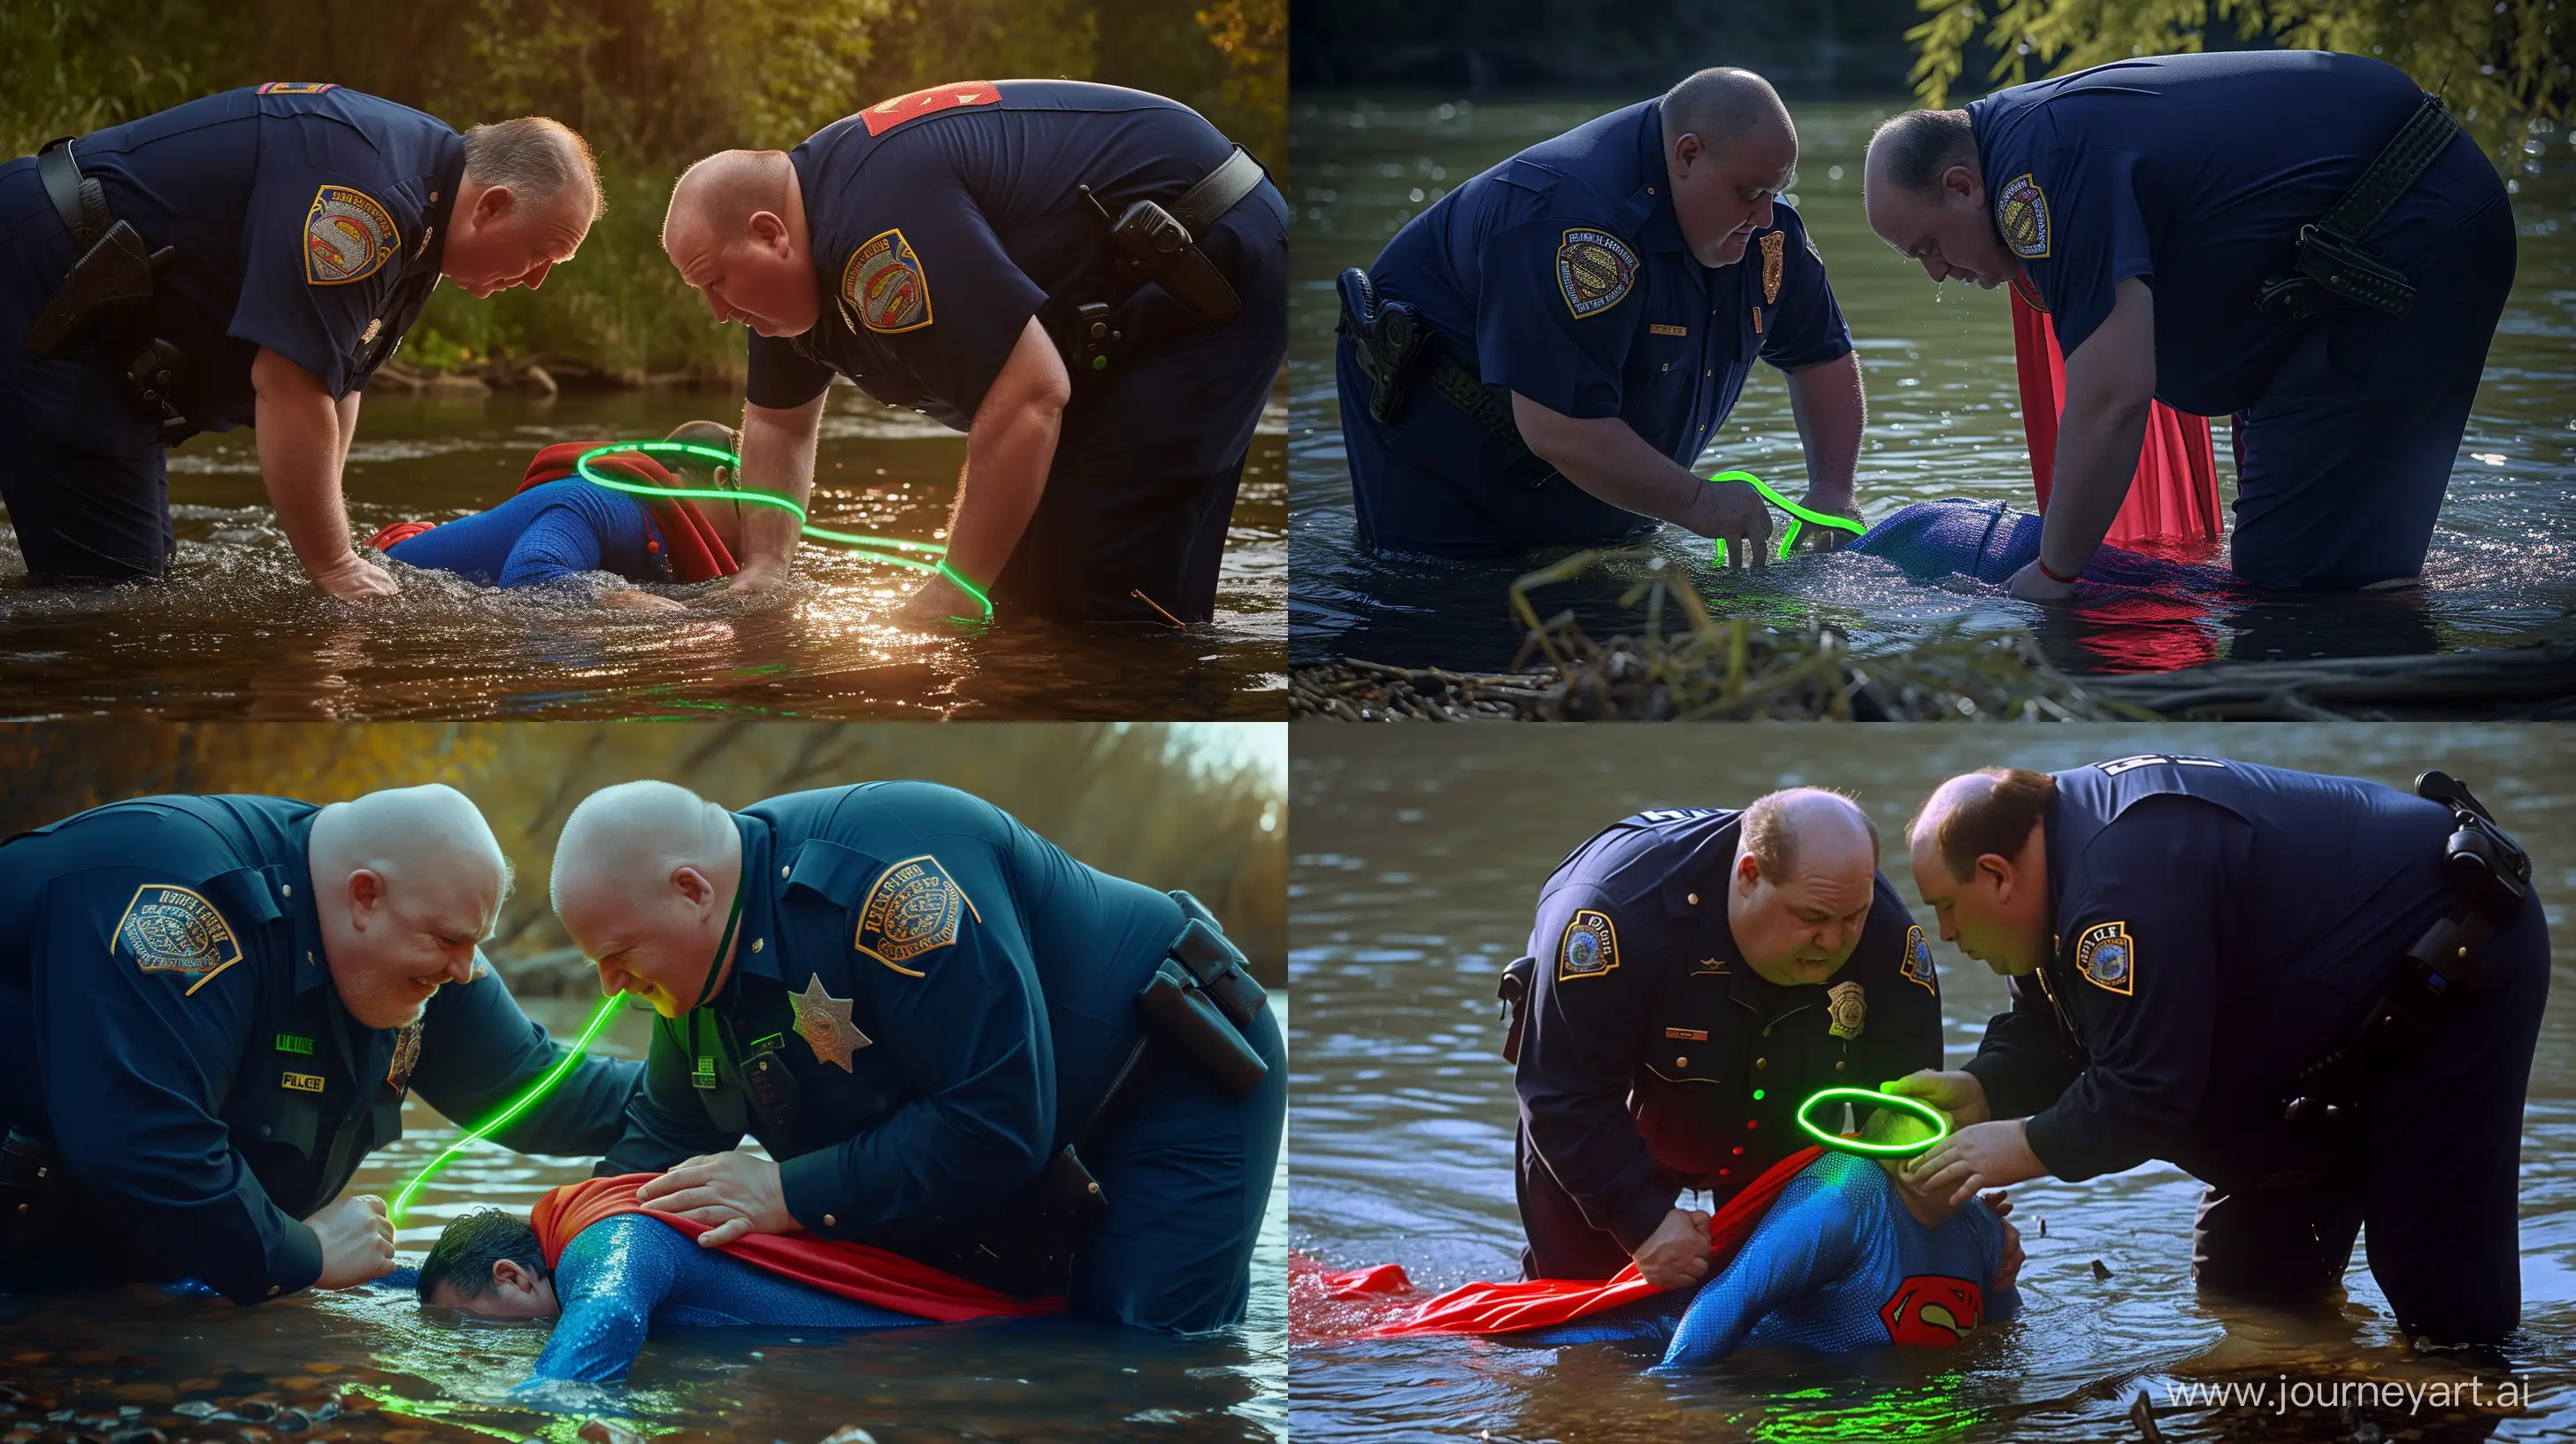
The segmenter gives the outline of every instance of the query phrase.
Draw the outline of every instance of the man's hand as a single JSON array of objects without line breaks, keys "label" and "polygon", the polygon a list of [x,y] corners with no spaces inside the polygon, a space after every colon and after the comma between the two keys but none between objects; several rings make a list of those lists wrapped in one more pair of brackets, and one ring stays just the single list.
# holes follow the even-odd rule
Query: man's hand
[{"label": "man's hand", "polygon": [[2013,1287],[2017,1281],[2018,1273],[2027,1260],[2018,1230],[2008,1222],[2002,1224],[2005,1240],[2003,1252],[1990,1286],[1997,1289]]},{"label": "man's hand", "polygon": [[735,1149],[719,1154],[692,1158],[638,1188],[638,1199],[647,1210],[686,1218],[712,1227],[697,1240],[701,1247],[719,1247],[751,1233],[782,1234],[800,1227],[784,1204],[779,1168],[775,1163]]},{"label": "man's hand", "polygon": [[1710,1272],[1709,1213],[1675,1208],[1632,1257],[1645,1281],[1657,1289],[1672,1289],[1694,1285],[1704,1280]]},{"label": "man's hand", "polygon": [[1910,1183],[1935,1200],[1946,1199],[1954,1207],[1963,1206],[1982,1189],[2003,1187],[2045,1175],[2045,1169],[2028,1147],[2024,1119],[1979,1123],[1963,1128],[1906,1166]]},{"label": "man's hand", "polygon": [[764,557],[755,557],[742,562],[728,587],[729,591],[737,593],[765,593],[784,585],[793,574],[785,561]]},{"label": "man's hand", "polygon": [[394,595],[398,589],[396,581],[387,570],[360,557],[353,549],[344,553],[337,562],[327,563],[311,571],[311,579],[317,588],[333,598],[344,601],[360,601],[382,596]]},{"label": "man's hand", "polygon": [[[781,409],[745,404],[742,436],[741,489],[779,495],[804,508],[810,501],[821,420],[829,393],[828,388],[800,407]],[[757,504],[741,509],[740,545],[733,548],[740,567],[730,589],[737,592],[765,592],[785,581],[800,535],[796,514],[775,506]]]},{"label": "man's hand", "polygon": [[2076,589],[2076,583],[2059,581],[2043,572],[2038,561],[2034,560],[2016,571],[2007,584],[2008,592],[2015,598],[2039,602],[2053,602],[2071,596]]},{"label": "man's hand", "polygon": [[895,614],[894,620],[901,625],[918,628],[936,626],[951,620],[975,621],[985,616],[985,608],[944,576],[933,576],[925,581]]},{"label": "man's hand", "polygon": [[[1847,518],[1857,524],[1863,519],[1849,488],[1830,488],[1820,483],[1812,485],[1801,499],[1801,505],[1810,511]],[[1856,539],[1854,534],[1830,527],[1818,526],[1811,523],[1802,528],[1797,545],[1809,551],[1828,551],[1837,549]]]},{"label": "man's hand", "polygon": [[1726,543],[1729,569],[1766,568],[1773,523],[1768,506],[1750,484],[1728,481],[1706,483],[1681,520],[1683,525],[1696,534]]},{"label": "man's hand", "polygon": [[1987,1121],[1991,1116],[1981,1081],[1974,1074],[1961,1070],[1921,1070],[1883,1085],[1881,1091],[1894,1095],[1916,1098],[1950,1115],[1954,1126],[1962,1128]]},{"label": "man's hand", "polygon": [[322,1253],[322,1271],[314,1286],[329,1289],[353,1288],[394,1270],[394,1234],[383,1199],[370,1194],[339,1199],[303,1221],[314,1231]]}]

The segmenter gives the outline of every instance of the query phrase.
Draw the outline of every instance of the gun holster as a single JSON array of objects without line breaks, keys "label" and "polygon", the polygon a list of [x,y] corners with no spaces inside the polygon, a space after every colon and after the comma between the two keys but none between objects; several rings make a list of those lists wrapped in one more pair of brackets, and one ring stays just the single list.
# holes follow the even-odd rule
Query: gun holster
[{"label": "gun holster", "polygon": [[1501,1053],[1506,1063],[1517,1064],[1525,1028],[1530,986],[1538,963],[1534,957],[1524,956],[1507,966],[1498,979],[1497,996],[1500,1003],[1500,1018],[1507,1026]]},{"label": "gun holster", "polygon": [[175,247],[152,250],[130,223],[111,217],[100,181],[80,176],[68,137],[48,143],[38,156],[40,179],[80,253],[63,282],[38,313],[24,340],[31,354],[47,359],[76,355],[102,363],[118,378],[131,401],[154,423],[165,445],[184,438],[195,428],[176,408],[172,397],[189,370],[186,356],[174,343],[150,334],[155,275],[177,257]]},{"label": "gun holster", "polygon": [[1413,307],[1400,302],[1380,302],[1367,271],[1353,266],[1342,272],[1337,283],[1341,314],[1336,328],[1353,340],[1356,363],[1370,383],[1369,413],[1380,424],[1396,424],[1401,418],[1425,357],[1426,331]]}]

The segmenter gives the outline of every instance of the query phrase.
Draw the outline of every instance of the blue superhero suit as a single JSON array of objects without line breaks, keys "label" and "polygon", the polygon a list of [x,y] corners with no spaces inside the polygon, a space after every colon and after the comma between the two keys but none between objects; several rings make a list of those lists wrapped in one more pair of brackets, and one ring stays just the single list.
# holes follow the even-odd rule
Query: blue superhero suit
[{"label": "blue superhero suit", "polygon": [[[1931,583],[1956,574],[1999,587],[2039,555],[2043,519],[2039,514],[2019,512],[2003,504],[1954,498],[1908,505],[1879,522],[1844,548],[1851,553],[1881,557],[1896,564],[1912,582]],[[2182,585],[2205,588],[2231,586],[2235,580],[2225,568],[2165,559],[2105,544],[2086,565],[2080,577],[2088,583],[2143,589]]]},{"label": "blue superhero suit", "polygon": [[1992,1284],[2005,1252],[2005,1225],[1979,1201],[1930,1228],[1908,1211],[1883,1167],[1865,1159],[1830,1152],[1797,1173],[1726,1268],[1691,1292],[1673,1291],[1584,1321],[1509,1337],[1540,1346],[1629,1341],[1662,1343],[1662,1367],[1705,1364],[1747,1346],[1786,1346],[1838,1353],[1891,1345],[1942,1346],[1960,1341],[1980,1325],[2008,1321],[2019,1309],[2017,1289]]},{"label": "blue superhero suit", "polygon": [[607,571],[632,581],[672,581],[667,548],[644,503],[629,495],[572,478],[531,487],[489,510],[439,525],[385,549],[385,556],[412,566],[451,572],[480,585],[508,588],[544,585],[591,572]]},{"label": "blue superhero suit", "polygon": [[609,1217],[584,1229],[563,1249],[553,1280],[562,1313],[528,1383],[559,1380],[595,1383],[622,1381],[651,1328],[761,1326],[852,1330],[911,1326],[931,1321],[847,1299],[778,1276],[718,1250],[704,1248],[661,1220],[633,1213]]}]

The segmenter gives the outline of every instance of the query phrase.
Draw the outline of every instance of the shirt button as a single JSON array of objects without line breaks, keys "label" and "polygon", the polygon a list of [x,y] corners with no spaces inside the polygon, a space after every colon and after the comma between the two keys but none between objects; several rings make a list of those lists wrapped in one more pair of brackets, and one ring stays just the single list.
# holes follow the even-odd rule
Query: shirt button
[{"label": "shirt button", "polygon": [[1721,1177],[1729,1176],[1731,1173],[1731,1169],[1722,1167],[1718,1172]]},{"label": "shirt button", "polygon": [[281,893],[283,897],[292,898],[292,887],[290,883],[289,885],[281,885]]},{"label": "shirt button", "polygon": [[823,1216],[823,1223],[828,1228],[837,1226],[837,1220],[835,1215],[828,1213]]},{"label": "shirt button", "polygon": [[1754,1062],[1754,1066],[1758,1069],[1764,1068],[1767,1063],[1767,1059],[1761,1058],[1757,1058]]},{"label": "shirt button", "polygon": [[1834,1066],[1836,1071],[1843,1071],[1846,1065],[1844,1061],[1837,1060]]},{"label": "shirt button", "polygon": [[783,879],[787,878],[790,873],[789,867],[783,865],[780,870],[780,874]]},{"label": "shirt button", "polygon": [[1697,905],[1700,900],[1699,895],[1694,892],[1687,895],[1687,902],[1691,905]]},{"label": "shirt button", "polygon": [[752,951],[756,954],[761,952],[765,943],[765,939],[755,939],[752,945]]},{"label": "shirt button", "polygon": [[280,1291],[280,1286],[272,1283],[266,1291],[267,1295],[272,1297],[277,1295]]},{"label": "shirt button", "polygon": [[1741,1146],[1735,1146],[1732,1151],[1735,1156],[1741,1156],[1746,1150]]},{"label": "shirt button", "polygon": [[1758,1128],[1758,1120],[1747,1120],[1746,1124],[1747,1130],[1753,1130]]},{"label": "shirt button", "polygon": [[1675,1067],[1680,1068],[1687,1067],[1688,1061],[1686,1056],[1675,1058]]}]

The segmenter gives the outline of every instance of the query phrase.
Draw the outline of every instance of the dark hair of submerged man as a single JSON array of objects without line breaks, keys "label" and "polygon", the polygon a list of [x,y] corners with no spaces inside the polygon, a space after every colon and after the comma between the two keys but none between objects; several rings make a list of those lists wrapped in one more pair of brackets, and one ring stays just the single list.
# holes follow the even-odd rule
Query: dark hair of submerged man
[{"label": "dark hair of submerged man", "polygon": [[422,1305],[430,1304],[441,1281],[451,1283],[458,1299],[478,1299],[494,1287],[493,1265],[504,1260],[515,1262],[542,1281],[550,1277],[535,1230],[527,1219],[499,1209],[482,1209],[457,1217],[447,1224],[421,1266],[417,1277],[417,1296]]},{"label": "dark hair of submerged man", "polygon": [[[2053,776],[2019,768],[1989,767],[1974,774],[1994,781],[1991,787],[1971,791],[1953,803],[1936,823],[1934,841],[1937,853],[1954,878],[1965,881],[1974,874],[1978,857],[1991,854],[2007,858],[2018,858],[2033,829],[2042,821],[2056,786]],[[1909,842],[1918,837],[1925,815],[1919,811],[1906,829]]]}]

